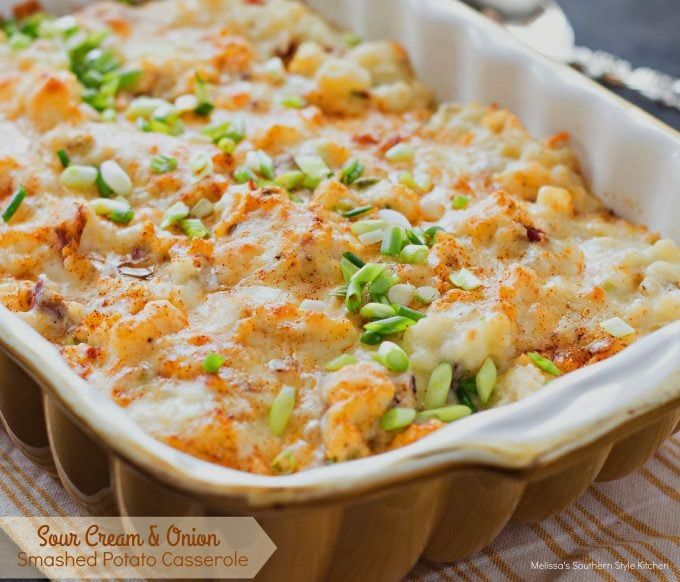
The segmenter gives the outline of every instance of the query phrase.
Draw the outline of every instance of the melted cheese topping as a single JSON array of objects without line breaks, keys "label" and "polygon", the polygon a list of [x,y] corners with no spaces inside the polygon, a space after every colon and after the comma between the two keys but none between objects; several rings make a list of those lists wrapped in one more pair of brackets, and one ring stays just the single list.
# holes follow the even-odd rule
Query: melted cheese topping
[{"label": "melted cheese topping", "polygon": [[[303,6],[287,0],[168,0],[138,8],[101,2],[76,15],[75,24],[62,20],[26,46],[0,41],[0,195],[4,208],[19,185],[28,193],[15,215],[0,227],[0,300],[57,346],[70,366],[96,389],[107,393],[150,433],[174,447],[230,467],[260,473],[284,472],[368,455],[412,442],[442,425],[438,418],[418,420],[399,430],[383,430],[379,420],[393,406],[421,410],[430,372],[443,361],[452,364],[454,384],[446,403],[457,404],[456,386],[491,358],[500,374],[487,407],[515,401],[541,388],[552,376],[538,368],[526,353],[538,352],[566,372],[616,353],[637,338],[680,318],[680,250],[672,243],[609,213],[586,188],[565,133],[540,141],[528,135],[515,116],[497,107],[443,105],[434,113],[427,91],[412,77],[404,50],[390,42],[345,43],[345,37]],[[367,318],[346,309],[344,299],[328,294],[345,282],[338,263],[347,251],[395,271],[401,285],[434,287],[440,297],[429,305],[412,298],[412,288],[402,288],[405,304],[427,315],[403,332],[384,337],[401,345],[410,358],[409,370],[396,374],[374,359],[378,348],[359,341]],[[85,33],[107,30],[97,50],[110,51],[125,70],[141,70],[140,79],[117,92],[104,116],[83,100],[83,86],[70,70],[69,52]],[[97,168],[113,159],[130,179],[133,187],[120,203],[135,211],[131,222],[116,222],[100,211],[98,186],[68,187],[61,180],[60,150],[67,152],[72,164]],[[380,253],[380,241],[360,240],[351,225],[374,218],[422,230],[438,225],[423,263],[408,263]],[[282,189],[270,177],[298,170],[295,159],[305,155],[320,158],[330,171],[317,186]],[[175,225],[161,228],[164,212],[179,201],[199,215],[210,234],[193,239]],[[275,435],[268,421],[273,401],[285,385],[295,389],[295,405],[283,432]],[[217,146],[202,130],[225,121],[242,128],[246,138]],[[620,316],[636,332],[616,339],[600,325]],[[354,159],[364,167],[363,182],[342,183],[341,170]],[[481,283],[468,291],[453,285],[450,274],[468,269]],[[152,170],[151,159],[160,154],[176,159],[176,168],[161,174]],[[206,116],[193,113],[203,84],[215,109]],[[324,365],[343,353],[356,361],[331,373]],[[202,364],[210,352],[224,361],[217,371],[206,372]],[[369,205],[367,213],[348,219],[343,211]],[[250,178],[239,185],[234,177],[246,163]],[[156,98],[150,113],[134,98]],[[162,124],[148,125],[155,114]]]}]

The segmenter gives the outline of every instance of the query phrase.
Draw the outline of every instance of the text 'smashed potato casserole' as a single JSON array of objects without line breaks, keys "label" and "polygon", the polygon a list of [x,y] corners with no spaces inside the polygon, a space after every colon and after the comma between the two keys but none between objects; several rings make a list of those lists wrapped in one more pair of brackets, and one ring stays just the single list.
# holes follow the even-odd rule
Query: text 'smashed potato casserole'
[{"label": "text 'smashed potato casserole'", "polygon": [[335,30],[300,3],[283,0],[169,0],[135,8],[116,3],[96,3],[74,17],[56,19],[26,14],[4,24],[0,52],[0,193],[4,220],[0,228],[0,300],[52,342],[75,371],[112,398],[151,434],[179,449],[226,466],[259,473],[280,473],[363,456],[404,445],[468,413],[528,396],[554,377],[614,354],[638,338],[680,317],[680,250],[672,243],[609,213],[585,187],[565,133],[541,142],[529,136],[511,113],[494,107],[443,104],[434,112],[427,90],[412,77],[404,50],[391,42],[364,42]]}]

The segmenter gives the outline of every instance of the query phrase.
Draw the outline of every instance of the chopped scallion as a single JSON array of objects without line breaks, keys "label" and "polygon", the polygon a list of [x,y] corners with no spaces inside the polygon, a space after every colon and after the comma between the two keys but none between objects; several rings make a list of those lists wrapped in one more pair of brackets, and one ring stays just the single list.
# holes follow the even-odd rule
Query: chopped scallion
[{"label": "chopped scallion", "polygon": [[382,335],[387,335],[402,332],[415,323],[415,321],[407,317],[401,316],[396,316],[384,319],[367,323],[363,326],[366,330],[372,332]]},{"label": "chopped scallion", "polygon": [[63,170],[60,176],[60,180],[62,184],[70,188],[86,188],[94,185],[98,176],[98,171],[95,167],[88,166],[74,165],[72,164]]},{"label": "chopped scallion", "polygon": [[162,174],[167,173],[176,169],[178,164],[176,159],[172,157],[165,155],[160,154],[153,157],[150,163],[151,171],[156,174]]},{"label": "chopped scallion", "polygon": [[399,304],[395,304],[390,305],[397,314],[402,316],[407,317],[415,321],[418,321],[426,317],[426,314]]},{"label": "chopped scallion", "polygon": [[348,365],[354,364],[358,361],[355,356],[347,354],[343,354],[326,363],[325,369],[329,371],[336,371]]},{"label": "chopped scallion", "polygon": [[384,319],[390,317],[392,317],[397,314],[392,306],[374,302],[370,302],[363,306],[360,311],[360,315],[365,318],[376,319]]},{"label": "chopped scallion", "polygon": [[421,245],[409,244],[404,247],[399,255],[399,261],[403,263],[417,264],[422,263],[427,259],[429,248],[425,245]]},{"label": "chopped scallion", "polygon": [[345,258],[357,267],[360,268],[364,266],[366,262],[362,261],[359,257],[350,252],[345,252],[344,251],[343,256]]},{"label": "chopped scallion", "polygon": [[340,173],[339,179],[342,183],[346,185],[350,185],[356,182],[363,174],[365,168],[357,159],[353,159],[344,166]]},{"label": "chopped scallion", "polygon": [[403,162],[412,160],[414,156],[414,151],[412,147],[404,143],[400,143],[395,145],[391,148],[385,153],[385,158],[391,161],[398,162]]},{"label": "chopped scallion", "polygon": [[416,289],[414,293],[414,297],[419,301],[426,304],[430,304],[431,303],[440,297],[440,293],[435,287],[427,286],[423,286]]},{"label": "chopped scallion", "polygon": [[490,397],[496,384],[497,376],[497,370],[492,358],[486,358],[482,366],[475,376],[475,380],[477,391],[477,393],[482,404],[486,404]]},{"label": "chopped scallion", "polygon": [[464,405],[456,404],[423,411],[417,414],[416,419],[418,421],[424,421],[432,418],[436,418],[443,422],[448,423],[472,414],[472,410],[468,407]]},{"label": "chopped scallion", "polygon": [[183,219],[189,216],[190,210],[187,205],[180,201],[175,203],[166,210],[160,226],[162,229],[166,229],[170,226],[179,223]]},{"label": "chopped scallion", "polygon": [[621,338],[635,333],[635,329],[622,319],[618,317],[614,317],[601,323],[600,327],[615,338]]},{"label": "chopped scallion", "polygon": [[307,106],[307,102],[304,97],[297,95],[288,95],[280,98],[279,100],[279,104],[285,107],[297,109],[301,109]]},{"label": "chopped scallion", "polygon": [[383,430],[390,431],[399,430],[408,427],[414,420],[416,416],[416,412],[414,409],[401,407],[395,407],[386,411],[381,418],[380,422],[380,426]]},{"label": "chopped scallion", "polygon": [[409,360],[407,354],[401,347],[394,343],[389,341],[382,341],[378,350],[378,360],[389,370],[401,373],[407,370],[409,366]]},{"label": "chopped scallion", "polygon": [[305,179],[305,174],[301,171],[295,170],[280,174],[274,179],[274,183],[284,189],[290,191],[292,191],[300,187],[303,183]]},{"label": "chopped scallion", "polygon": [[289,421],[291,415],[294,408],[296,392],[294,387],[290,386],[283,386],[275,398],[271,407],[269,417],[269,426],[272,433],[278,436],[283,433]]},{"label": "chopped scallion", "polygon": [[7,224],[16,213],[27,195],[27,191],[23,185],[16,190],[10,199],[5,209],[2,214],[2,220]]},{"label": "chopped scallion", "polygon": [[61,149],[57,151],[57,155],[63,168],[67,168],[70,164],[70,158],[68,154],[65,150]]},{"label": "chopped scallion", "polygon": [[387,230],[383,239],[380,251],[381,255],[392,256],[399,256],[401,252],[404,243],[405,233],[403,228],[399,226],[390,226]]},{"label": "chopped scallion", "polygon": [[562,374],[561,370],[550,360],[542,356],[536,352],[530,352],[526,354],[529,356],[529,357],[538,368],[552,375],[557,376]]},{"label": "chopped scallion", "polygon": [[429,409],[438,408],[444,406],[447,400],[451,385],[453,373],[452,366],[447,362],[442,362],[433,371],[430,376],[424,397],[424,408]]},{"label": "chopped scallion", "polygon": [[194,93],[199,103],[194,111],[198,116],[208,116],[214,110],[214,105],[211,100],[207,86],[198,73],[196,73],[195,78]]},{"label": "chopped scallion", "polygon": [[350,210],[344,211],[341,213],[343,217],[347,218],[351,218],[356,217],[371,211],[374,207],[370,205],[358,207]]},{"label": "chopped scallion", "polygon": [[464,268],[455,273],[451,273],[449,277],[452,283],[463,290],[470,291],[482,286],[482,281],[475,276],[472,272]]},{"label": "chopped scallion", "polygon": [[199,239],[209,237],[209,232],[207,228],[199,218],[185,218],[179,221],[179,227],[190,239],[199,238]]},{"label": "chopped scallion", "polygon": [[202,367],[205,372],[212,374],[216,374],[225,362],[225,359],[221,356],[213,352],[209,352],[204,359],[202,363]]},{"label": "chopped scallion", "polygon": [[274,168],[274,163],[271,157],[265,152],[260,150],[249,151],[246,157],[246,165],[259,175],[268,180],[273,180],[275,171]]},{"label": "chopped scallion", "polygon": [[306,175],[304,186],[312,190],[316,188],[321,181],[334,175],[319,155],[300,155],[295,157],[295,161],[299,168]]},{"label": "chopped scallion", "polygon": [[469,197],[461,195],[456,195],[452,201],[452,205],[453,209],[463,209],[467,207],[469,203]]}]

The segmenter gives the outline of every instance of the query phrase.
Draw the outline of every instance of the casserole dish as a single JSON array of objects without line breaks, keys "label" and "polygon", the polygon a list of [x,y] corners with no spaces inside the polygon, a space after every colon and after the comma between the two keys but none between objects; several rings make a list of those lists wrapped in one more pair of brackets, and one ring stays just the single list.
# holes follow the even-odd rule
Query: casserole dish
[{"label": "casserole dish", "polygon": [[[411,446],[388,454],[280,478],[257,477],[208,464],[158,444],[104,397],[96,395],[70,371],[51,346],[4,310],[0,319],[0,338],[9,358],[2,363],[5,377],[0,405],[8,430],[33,458],[48,463],[51,454],[57,471],[71,493],[92,511],[159,514],[194,513],[255,514],[280,549],[263,574],[309,579],[328,577],[395,578],[404,574],[423,550],[434,559],[455,560],[487,544],[509,518],[538,520],[558,510],[584,490],[594,478],[616,478],[643,462],[678,423],[680,335],[677,322],[644,339],[613,359],[569,375],[525,402],[467,419]],[[506,38],[489,23],[445,0],[425,2],[314,3],[332,19],[358,18],[358,31],[368,37],[392,37],[404,42],[421,77],[443,97],[501,103],[518,113],[536,134],[569,128],[580,145],[594,188],[613,209],[677,239],[678,202],[669,186],[678,183],[678,140],[668,131],[569,72],[548,64]],[[485,507],[482,517],[468,508]],[[632,203],[634,192],[648,196]],[[42,396],[30,377],[46,390]]]}]

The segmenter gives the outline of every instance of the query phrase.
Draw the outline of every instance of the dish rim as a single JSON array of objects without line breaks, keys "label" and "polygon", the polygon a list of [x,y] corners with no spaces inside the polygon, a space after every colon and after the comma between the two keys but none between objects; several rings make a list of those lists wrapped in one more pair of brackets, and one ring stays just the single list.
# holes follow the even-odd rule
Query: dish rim
[{"label": "dish rim", "polygon": [[[667,360],[680,362],[680,321],[669,324],[642,339],[609,359],[565,375],[527,398],[453,423],[418,441],[400,449],[326,467],[319,467],[284,476],[265,476],[227,468],[176,450],[146,433],[118,406],[71,370],[53,345],[6,308],[0,306],[0,346],[74,417],[83,428],[108,450],[144,472],[182,491],[226,499],[252,507],[338,500],[343,496],[372,491],[460,466],[477,466],[514,473],[542,468],[582,448],[631,421],[680,400],[680,363],[670,367]],[[665,367],[647,382],[649,388],[604,417],[591,418],[542,441],[502,447],[456,441],[465,426],[503,423],[506,418],[516,419],[522,409],[541,408],[535,403],[554,399],[553,394],[567,392],[565,388],[579,383],[582,393],[588,392],[582,384],[597,382],[601,393],[604,377],[620,375],[629,380],[627,368],[640,359],[649,358],[652,353]],[[448,0],[427,0],[422,7],[441,6],[486,35],[503,35],[503,41],[519,48],[526,58],[552,70],[557,76],[598,91],[610,102],[623,109],[623,114],[636,116],[638,121],[663,132],[680,146],[680,133],[647,113],[562,64],[553,62],[520,43],[500,27],[462,4]],[[453,442],[440,442],[450,435]]]}]

